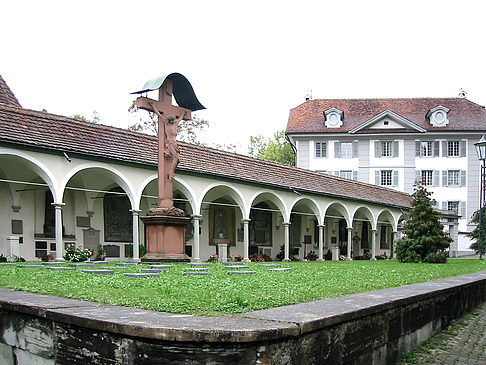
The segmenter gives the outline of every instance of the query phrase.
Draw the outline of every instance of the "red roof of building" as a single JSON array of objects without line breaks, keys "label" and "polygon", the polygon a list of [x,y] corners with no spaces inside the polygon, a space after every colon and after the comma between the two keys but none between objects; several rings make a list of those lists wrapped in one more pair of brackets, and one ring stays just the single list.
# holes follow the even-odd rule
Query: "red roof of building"
[{"label": "red roof of building", "polygon": [[0,104],[4,104],[12,106],[21,107],[21,106],[17,99],[8,86],[0,74]]},{"label": "red roof of building", "polygon": [[[16,146],[20,148],[37,148],[61,154],[66,151],[72,159],[77,154],[92,158],[108,159],[114,162],[141,164],[155,167],[157,163],[157,138],[153,136],[117,128],[74,119],[48,113],[24,109],[0,104],[0,143]],[[181,154],[177,171],[208,175],[225,179],[226,178],[278,188],[338,197],[348,199],[406,208],[410,207],[411,196],[405,193],[381,187],[280,164],[222,151],[211,148],[180,142]]]},{"label": "red roof of building", "polygon": [[[412,98],[390,99],[322,99],[310,100],[292,109],[289,116],[286,132],[288,134],[323,133],[346,133],[388,109],[427,131],[441,132],[474,131],[486,131],[486,111],[484,107],[464,98]],[[429,110],[440,105],[450,109],[448,115],[449,123],[442,127],[433,127],[426,116]],[[334,107],[343,111],[343,125],[338,128],[329,128],[325,126],[324,111]],[[357,133],[367,133],[365,129]],[[402,132],[400,129],[393,132]]]}]

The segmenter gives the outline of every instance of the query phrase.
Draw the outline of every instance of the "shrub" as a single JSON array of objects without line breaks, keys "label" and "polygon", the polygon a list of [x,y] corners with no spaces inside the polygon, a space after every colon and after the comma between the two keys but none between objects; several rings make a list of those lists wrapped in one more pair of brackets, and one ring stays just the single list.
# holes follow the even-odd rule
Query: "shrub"
[{"label": "shrub", "polygon": [[25,258],[19,256],[13,255],[13,261],[16,262],[24,262],[26,261]]},{"label": "shrub", "polygon": [[387,258],[386,254],[383,254],[375,256],[376,259],[379,260],[386,260]]},{"label": "shrub", "polygon": [[46,262],[54,260],[54,259],[53,255],[49,254],[42,254],[44,255],[40,255],[42,256],[40,257],[43,262]]},{"label": "shrub", "polygon": [[64,259],[68,261],[77,262],[82,262],[87,260],[93,255],[92,251],[88,249],[84,249],[76,248],[75,245],[70,245],[66,250],[66,254],[64,255]]},{"label": "shrub", "polygon": [[313,251],[311,251],[306,255],[306,259],[313,261],[317,259],[318,257],[318,256],[315,252],[315,251],[311,250]]},{"label": "shrub", "polygon": [[328,260],[332,260],[332,254],[330,250],[329,249],[325,255],[324,254],[324,259],[330,261]]},{"label": "shrub", "polygon": [[219,257],[217,254],[212,254],[214,255],[210,255],[207,261],[210,262],[217,262]]},{"label": "shrub", "polygon": [[2,254],[0,254],[0,262],[6,262],[7,261],[7,257],[6,257]]},{"label": "shrub", "polygon": [[447,253],[445,252],[437,252],[435,253],[429,253],[423,260],[423,262],[432,263],[446,263],[447,261]]},{"label": "shrub", "polygon": [[234,255],[233,260],[237,262],[241,262],[244,258],[243,256],[239,255],[236,256],[235,257]]}]

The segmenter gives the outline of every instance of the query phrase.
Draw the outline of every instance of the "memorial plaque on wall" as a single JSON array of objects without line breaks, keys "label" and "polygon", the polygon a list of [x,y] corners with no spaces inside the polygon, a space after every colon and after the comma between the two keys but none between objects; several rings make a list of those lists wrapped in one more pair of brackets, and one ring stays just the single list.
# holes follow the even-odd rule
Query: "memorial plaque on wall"
[{"label": "memorial plaque on wall", "polygon": [[77,227],[90,227],[90,217],[77,216],[76,219],[76,223]]},{"label": "memorial plaque on wall", "polygon": [[21,220],[13,220],[11,221],[12,229],[12,234],[23,234],[23,221]]}]

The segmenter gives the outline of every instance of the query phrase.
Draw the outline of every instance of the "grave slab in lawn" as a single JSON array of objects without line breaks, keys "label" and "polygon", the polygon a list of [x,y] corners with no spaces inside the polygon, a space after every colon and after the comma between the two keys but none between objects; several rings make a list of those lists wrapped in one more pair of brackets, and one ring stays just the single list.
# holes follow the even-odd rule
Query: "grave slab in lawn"
[{"label": "grave slab in lawn", "polygon": [[212,264],[208,263],[199,263],[195,262],[193,263],[188,263],[189,266],[209,266]]},{"label": "grave slab in lawn", "polygon": [[249,267],[246,265],[232,265],[230,266],[225,266],[225,268],[229,270],[240,269],[245,269]]},{"label": "grave slab in lawn", "polygon": [[228,273],[233,274],[254,274],[257,272],[255,271],[231,271]]},{"label": "grave slab in lawn", "polygon": [[65,270],[76,270],[76,268],[74,267],[61,267],[53,266],[50,266],[46,267],[46,269],[51,270],[56,270],[60,271]]},{"label": "grave slab in lawn", "polygon": [[279,267],[282,265],[276,264],[261,264],[258,266],[265,267]]},{"label": "grave slab in lawn", "polygon": [[210,275],[210,273],[209,272],[193,271],[185,271],[187,272],[183,272],[183,274],[192,275],[199,275],[201,276],[206,275]]},{"label": "grave slab in lawn", "polygon": [[87,273],[95,274],[108,275],[113,275],[114,273],[114,271],[112,270],[102,270],[104,269],[98,270],[94,269],[92,270],[82,270],[82,272]]},{"label": "grave slab in lawn", "polygon": [[163,269],[141,269],[141,272],[148,273],[155,273],[164,272],[167,270]]},{"label": "grave slab in lawn", "polygon": [[23,268],[32,268],[37,269],[45,266],[39,265],[18,265],[18,267]]},{"label": "grave slab in lawn", "polygon": [[151,268],[156,269],[168,269],[172,267],[172,265],[147,265]]},{"label": "grave slab in lawn", "polygon": [[44,262],[41,264],[48,266],[52,266],[61,265],[65,264],[65,262],[60,261],[58,262]]},{"label": "grave slab in lawn", "polygon": [[138,264],[139,263],[129,262],[125,262],[121,263],[116,263],[116,265],[123,266],[137,266]]},{"label": "grave slab in lawn", "polygon": [[123,275],[130,277],[139,277],[137,278],[146,277],[157,277],[161,276],[157,273],[152,273],[146,272],[144,273],[126,273]]},{"label": "grave slab in lawn", "polygon": [[71,266],[76,267],[94,267],[94,264],[90,263],[71,263]]},{"label": "grave slab in lawn", "polygon": [[0,266],[18,266],[17,264],[13,263],[0,263]]},{"label": "grave slab in lawn", "polygon": [[271,268],[273,269],[268,269],[268,271],[290,271],[293,269],[291,268]]},{"label": "grave slab in lawn", "polygon": [[184,268],[185,271],[206,271],[210,268],[203,267],[205,268],[199,268],[195,267],[197,268]]}]

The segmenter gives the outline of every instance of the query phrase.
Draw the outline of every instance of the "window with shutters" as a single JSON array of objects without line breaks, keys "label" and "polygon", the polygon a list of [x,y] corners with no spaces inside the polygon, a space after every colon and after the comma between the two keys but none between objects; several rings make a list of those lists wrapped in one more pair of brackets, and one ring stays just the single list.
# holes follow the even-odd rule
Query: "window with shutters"
[{"label": "window with shutters", "polygon": [[327,157],[327,143],[325,142],[315,142],[315,157],[318,158]]},{"label": "window with shutters", "polygon": [[381,143],[381,156],[384,157],[392,157],[392,142],[388,141],[384,141],[382,142]]},{"label": "window with shutters", "polygon": [[459,157],[460,155],[460,148],[459,141],[448,141],[447,144],[447,156],[452,157]]},{"label": "window with shutters", "polygon": [[425,186],[429,186],[433,185],[433,170],[422,170],[421,173],[421,183]]},{"label": "window with shutters", "polygon": [[460,170],[448,170],[447,173],[447,185],[450,186],[459,186],[460,184]]},{"label": "window with shutters", "polygon": [[448,201],[447,204],[447,209],[448,211],[452,211],[456,213],[458,213],[459,209],[459,201]]},{"label": "window with shutters", "polygon": [[432,157],[433,155],[433,143],[430,141],[422,141],[421,144],[421,156],[428,157]]},{"label": "window with shutters", "polygon": [[353,158],[353,143],[351,142],[342,142],[340,145],[340,157],[343,158]]},{"label": "window with shutters", "polygon": [[392,178],[392,170],[381,170],[381,174],[380,185],[387,186],[392,186],[393,181]]}]

